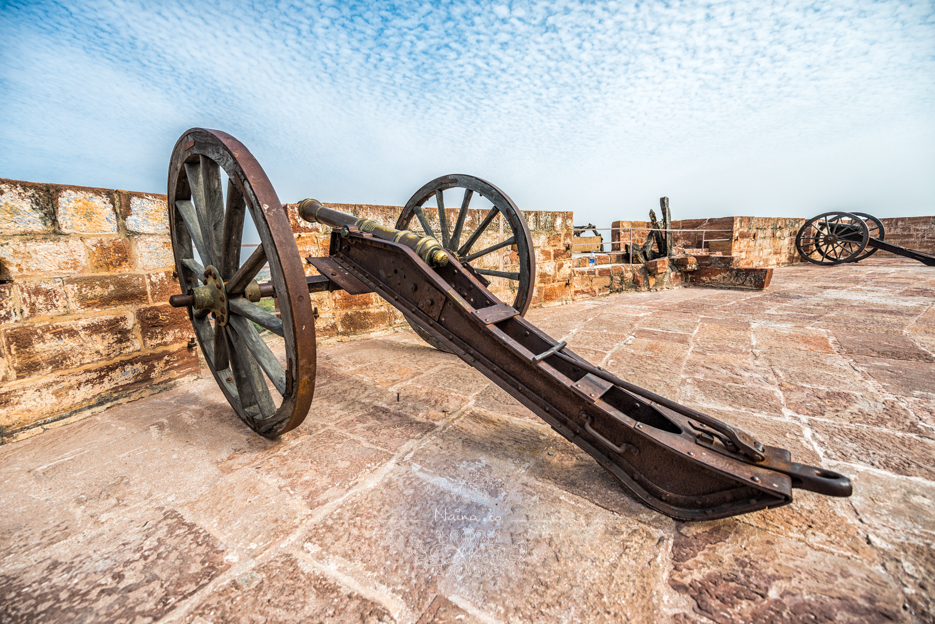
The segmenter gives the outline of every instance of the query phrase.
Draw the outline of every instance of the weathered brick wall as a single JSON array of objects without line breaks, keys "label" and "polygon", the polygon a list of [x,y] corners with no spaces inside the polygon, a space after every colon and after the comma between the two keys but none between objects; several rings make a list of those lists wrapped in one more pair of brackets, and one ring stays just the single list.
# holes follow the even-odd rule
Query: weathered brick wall
[{"label": "weathered brick wall", "polygon": [[[885,229],[884,240],[893,244],[905,247],[935,256],[935,216],[923,216],[921,217],[906,217],[881,219]],[[879,251],[875,255],[893,257],[898,257],[887,252]]]},{"label": "weathered brick wall", "polygon": [[[573,296],[570,246],[573,230],[572,212],[524,211],[535,249],[536,265],[536,282],[531,305],[536,306],[571,301]],[[397,310],[375,294],[353,295],[339,293],[314,293],[313,305],[317,307],[320,315],[316,323],[317,335],[324,338],[390,329],[406,325],[405,319]],[[302,257],[328,255],[331,227],[306,222],[299,217],[296,204],[287,204],[287,211]],[[398,206],[327,203],[333,209],[376,221],[385,226],[394,226],[403,208]],[[518,271],[516,251],[508,247],[483,256],[483,262],[474,262],[475,267],[507,271]],[[509,229],[499,215],[475,245],[474,249],[483,249],[509,237]],[[506,302],[513,302],[516,292],[509,287],[517,283],[491,277],[490,290]],[[470,210],[465,222],[465,232],[472,231],[485,215],[486,211]],[[427,207],[424,212],[434,231],[439,232],[437,209]],[[458,209],[446,209],[449,225],[457,220]],[[318,274],[314,267],[306,265],[307,275]],[[417,222],[413,221],[409,228],[421,232]]]},{"label": "weathered brick wall", "polygon": [[0,179],[0,438],[7,440],[66,422],[72,414],[144,396],[198,372],[198,357],[186,346],[191,332],[185,312],[167,306],[168,296],[176,291],[164,197],[114,190],[31,183]]}]

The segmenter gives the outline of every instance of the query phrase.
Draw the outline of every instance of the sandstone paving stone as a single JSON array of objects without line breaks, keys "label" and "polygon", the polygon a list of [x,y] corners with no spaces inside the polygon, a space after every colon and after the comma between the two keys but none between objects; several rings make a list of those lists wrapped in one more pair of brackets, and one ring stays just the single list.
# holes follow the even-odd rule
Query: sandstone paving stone
[{"label": "sandstone paving stone", "polygon": [[887,391],[897,395],[935,398],[935,364],[929,363],[854,356],[854,361],[859,368],[865,371],[884,387]]},{"label": "sandstone paving stone", "polygon": [[853,356],[864,356],[895,360],[905,360],[923,362],[935,362],[935,356],[921,348],[906,335],[896,335],[835,331],[835,337],[842,348],[841,354]]},{"label": "sandstone paving stone", "polygon": [[436,424],[418,420],[401,411],[392,410],[381,406],[374,406],[370,411],[349,418],[340,422],[337,426],[339,430],[365,440],[370,444],[387,450],[394,453],[409,442],[419,439],[436,428]]},{"label": "sandstone paving stone", "polygon": [[310,509],[314,509],[343,495],[358,482],[391,459],[392,455],[387,451],[364,445],[360,442],[336,431],[326,430],[296,441],[257,463],[254,467],[284,491],[303,500]]},{"label": "sandstone paving stone", "polygon": [[923,478],[929,480],[935,480],[935,440],[907,434],[899,434],[875,427],[839,424],[817,419],[809,418],[807,423],[813,437],[823,456],[831,460],[846,462],[877,468],[898,475]]},{"label": "sandstone paving stone", "polygon": [[672,589],[693,599],[695,611],[718,623],[735,622],[909,622],[902,608],[902,595],[895,583],[871,564],[814,550],[797,540],[761,531],[734,518],[720,521],[680,525],[673,541],[671,554],[672,568],[668,581]]},{"label": "sandstone paving stone", "polygon": [[181,505],[179,510],[185,518],[201,527],[228,548],[226,558],[230,561],[237,561],[249,558],[256,558],[297,530],[310,514],[309,508],[298,499],[269,482],[261,471],[251,470],[251,465],[240,470],[254,473],[246,475],[234,472],[215,480],[213,487]]},{"label": "sandstone paving stone", "polygon": [[761,385],[755,386],[748,384],[735,384],[707,379],[687,379],[680,389],[681,402],[691,407],[699,409],[723,407],[758,413],[780,415],[782,411],[781,397],[774,387]]},{"label": "sandstone paving stone", "polygon": [[917,622],[930,622],[935,620],[935,549],[935,525],[931,520],[935,511],[935,483],[909,478],[892,478],[885,474],[848,464],[839,464],[835,469],[848,471],[855,484],[855,494],[847,501],[853,506],[870,537],[868,543],[877,549],[884,569],[902,585],[905,602],[903,609]]},{"label": "sandstone paving stone", "polygon": [[470,396],[478,392],[491,383],[490,381],[475,369],[462,362],[458,361],[448,365],[442,365],[411,379],[406,386],[417,386],[434,390],[442,390],[449,393],[465,396]]},{"label": "sandstone paving stone", "polygon": [[680,378],[683,362],[681,358],[674,359],[670,358],[649,356],[636,357],[632,353],[619,350],[612,353],[605,366],[606,370],[626,381],[668,398],[676,398],[679,392]]},{"label": "sandstone paving stone", "polygon": [[9,622],[153,621],[167,614],[176,603],[193,595],[228,567],[224,547],[198,526],[188,522],[176,510],[157,507],[129,518],[114,518],[94,530],[77,534],[17,562],[5,563],[0,573],[0,617]]},{"label": "sandstone paving stone", "polygon": [[758,348],[766,348],[770,347],[828,353],[833,353],[834,349],[830,343],[826,332],[822,330],[812,330],[799,327],[790,328],[773,327],[755,323],[753,331]]},{"label": "sandstone paving stone", "polygon": [[292,554],[282,554],[224,584],[209,594],[184,620],[187,624],[204,624],[208,622],[253,623],[274,623],[313,622],[328,623],[359,622],[363,624],[382,624],[396,621],[385,607],[334,581],[306,562]]},{"label": "sandstone paving stone", "polygon": [[494,384],[490,384],[473,397],[472,409],[484,411],[494,414],[511,417],[538,423],[544,422],[528,408],[499,387]]},{"label": "sandstone paving stone", "polygon": [[792,349],[776,348],[767,348],[757,351],[764,364],[769,365],[774,375],[781,381],[802,386],[861,392],[869,388],[867,381],[860,375],[855,373],[855,368],[851,365],[850,360],[838,355]]},{"label": "sandstone paving stone", "polygon": [[634,337],[621,344],[613,355],[623,357],[625,353],[628,357],[640,358],[649,357],[675,359],[684,359],[688,354],[691,347],[688,343],[665,340],[661,340],[656,336],[649,338]]},{"label": "sandstone paving stone", "polygon": [[749,352],[745,355],[726,353],[716,350],[712,353],[699,353],[694,346],[685,362],[683,372],[684,377],[699,378],[694,383],[700,382],[717,384],[721,383],[750,384],[754,386],[770,386],[775,385],[775,379],[770,369],[757,363]]},{"label": "sandstone paving stone", "polygon": [[919,435],[935,439],[932,428],[924,425],[922,420],[895,398],[883,396],[871,391],[859,392],[802,387],[791,384],[783,384],[781,388],[786,408],[800,415],[834,422],[865,425],[883,428],[888,430]]}]

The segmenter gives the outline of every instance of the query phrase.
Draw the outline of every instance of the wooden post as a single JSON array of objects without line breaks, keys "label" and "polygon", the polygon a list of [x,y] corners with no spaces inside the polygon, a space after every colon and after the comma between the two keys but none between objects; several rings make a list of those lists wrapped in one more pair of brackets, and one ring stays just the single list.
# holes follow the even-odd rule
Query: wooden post
[{"label": "wooden post", "polygon": [[671,230],[671,216],[668,197],[660,197],[660,206],[662,214],[662,226],[665,231],[665,246],[660,245],[660,250],[664,256],[672,256],[674,247],[673,242],[673,236]]}]

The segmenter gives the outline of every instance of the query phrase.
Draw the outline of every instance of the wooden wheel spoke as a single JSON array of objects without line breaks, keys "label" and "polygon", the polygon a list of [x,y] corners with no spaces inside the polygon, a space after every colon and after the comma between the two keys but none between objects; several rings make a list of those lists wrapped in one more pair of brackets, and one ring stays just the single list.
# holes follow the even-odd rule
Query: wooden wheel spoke
[{"label": "wooden wheel spoke", "polygon": [[444,248],[448,248],[449,244],[449,230],[447,222],[447,215],[444,204],[443,191],[440,189],[435,192],[438,209],[438,212],[441,235],[441,243]]},{"label": "wooden wheel spoke", "polygon": [[226,208],[224,215],[223,230],[221,240],[221,260],[218,268],[224,280],[229,280],[235,272],[240,262],[240,256],[243,226],[245,218],[246,206],[243,196],[233,180],[229,179],[227,191]]},{"label": "wooden wheel spoke", "polygon": [[235,273],[226,284],[226,288],[229,296],[235,296],[242,294],[247,285],[259,272],[267,262],[266,254],[261,243]]},{"label": "wooden wheel spoke", "polygon": [[225,328],[216,324],[214,328],[214,362],[216,370],[221,371],[229,367],[229,348]]},{"label": "wooden wheel spoke", "polygon": [[247,319],[240,316],[231,316],[229,323],[253,357],[272,382],[281,395],[286,395],[286,387],[285,372],[278,360]]},{"label": "wooden wheel spoke", "polygon": [[516,272],[508,272],[484,269],[475,268],[474,271],[479,274],[489,276],[500,277],[513,280],[520,280],[520,273]]},{"label": "wooden wheel spoke", "polygon": [[421,225],[426,236],[430,236],[434,238],[435,236],[434,232],[431,227],[420,205],[413,209]]},{"label": "wooden wheel spoke", "polygon": [[475,259],[507,246],[515,244],[515,237],[510,237],[510,238],[495,244],[482,250],[466,256],[461,259],[462,262],[469,262]]},{"label": "wooden wheel spoke", "polygon": [[202,260],[209,265],[217,265],[219,258],[217,253],[218,247],[216,240],[221,237],[218,230],[223,219],[223,207],[220,186],[220,177],[218,165],[203,157],[199,157],[199,163],[185,163],[185,169],[192,195],[192,201],[200,228],[204,249],[208,256],[202,256]]},{"label": "wooden wheel spoke", "polygon": [[473,190],[469,189],[465,189],[461,206],[452,236],[450,242],[450,249],[458,249],[463,228],[469,209],[469,205],[473,195]]},{"label": "wooden wheel spoke", "polygon": [[239,298],[229,300],[229,305],[230,311],[251,321],[280,336],[283,336],[283,324],[281,319],[257,306],[243,298]]},{"label": "wooden wheel spoke", "polygon": [[182,260],[182,264],[191,271],[195,274],[196,278],[203,282],[204,282],[204,273],[205,269],[202,265],[192,258],[187,258]]},{"label": "wooden wheel spoke", "polygon": [[490,225],[499,212],[498,206],[493,206],[476,230],[472,233],[462,247],[457,250],[456,254],[458,257],[462,257],[466,255],[484,232]]},{"label": "wooden wheel spoke", "polygon": [[268,419],[275,415],[277,409],[267,386],[262,372],[258,366],[256,361],[236,331],[229,333],[233,349],[230,354],[231,361],[239,396],[245,411],[249,413],[251,407],[257,410],[260,419]]},{"label": "wooden wheel spoke", "polygon": [[192,202],[188,200],[176,200],[176,207],[181,216],[191,238],[202,261],[207,264],[211,263],[202,235],[201,227]]}]

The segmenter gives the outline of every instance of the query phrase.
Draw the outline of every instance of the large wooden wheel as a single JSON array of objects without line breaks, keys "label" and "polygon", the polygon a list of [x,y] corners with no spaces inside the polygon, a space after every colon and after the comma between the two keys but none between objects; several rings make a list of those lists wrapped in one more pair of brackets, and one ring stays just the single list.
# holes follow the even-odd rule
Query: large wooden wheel
[{"label": "large wooden wheel", "polygon": [[[420,231],[435,238],[457,259],[484,282],[488,288],[523,315],[530,305],[535,285],[535,254],[530,232],[524,215],[504,192],[489,182],[473,176],[462,174],[451,174],[432,180],[416,191],[406,204],[395,225],[395,229]],[[424,204],[432,198],[436,200],[438,218],[433,225],[423,209]],[[475,196],[485,199],[492,205],[484,212],[469,209]],[[435,347],[443,350],[447,349],[415,324],[409,322],[420,336]],[[446,206],[460,202],[460,207],[453,221],[449,218]],[[506,255],[501,250],[511,249]]]},{"label": "large wooden wheel", "polygon": [[[863,219],[868,229],[870,238],[874,238],[880,240],[884,240],[885,236],[885,228],[883,223],[877,218],[869,214],[858,212],[853,212],[852,214]],[[874,254],[879,248],[868,244],[864,251],[854,258],[851,262],[858,262]]]},{"label": "large wooden wheel", "polygon": [[[233,409],[246,424],[265,437],[274,437],[298,426],[304,419],[312,402],[316,365],[314,320],[303,267],[287,216],[267,176],[252,155],[239,141],[224,132],[194,128],[183,134],[172,151],[168,179],[168,200],[172,244],[177,273],[183,294],[200,286],[200,305],[187,307],[192,326],[211,372]],[[253,302],[261,298],[255,277],[268,264],[271,287],[278,302],[281,318]],[[262,241],[249,257],[241,263],[241,246],[247,210]],[[285,343],[285,362],[280,361],[259,334],[258,326],[281,336]],[[221,173],[227,178],[226,190]]]},{"label": "large wooden wheel", "polygon": [[854,261],[866,248],[869,238],[869,229],[864,220],[852,213],[834,211],[824,213],[809,220],[801,227],[796,236],[796,247],[801,257],[808,262],[821,265],[834,265]]}]

